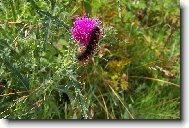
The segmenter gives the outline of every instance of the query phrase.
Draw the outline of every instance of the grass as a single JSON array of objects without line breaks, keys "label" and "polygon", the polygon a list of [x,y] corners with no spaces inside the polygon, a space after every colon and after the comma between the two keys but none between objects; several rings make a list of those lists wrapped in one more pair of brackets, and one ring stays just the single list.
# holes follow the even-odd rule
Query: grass
[{"label": "grass", "polygon": [[[155,0],[124,0],[105,0],[101,1],[85,0],[72,1],[64,0],[50,0],[46,1],[40,0],[11,0],[7,1],[0,1],[0,118],[11,119],[180,119],[180,19],[180,5],[178,0],[165,0],[161,1]],[[104,36],[100,41],[95,55],[89,60],[87,64],[78,63],[76,56],[79,45],[72,40],[70,31],[75,15],[83,15],[86,13],[93,17],[99,17],[103,24]]]}]

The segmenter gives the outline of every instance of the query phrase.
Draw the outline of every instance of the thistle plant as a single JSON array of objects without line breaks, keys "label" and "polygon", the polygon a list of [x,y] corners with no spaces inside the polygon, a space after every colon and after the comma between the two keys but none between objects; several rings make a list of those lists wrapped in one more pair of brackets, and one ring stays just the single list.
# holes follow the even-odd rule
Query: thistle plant
[{"label": "thistle plant", "polygon": [[[89,18],[85,15],[86,16],[80,17],[78,16],[75,20],[73,24],[73,26],[71,30],[72,34],[72,36],[75,40],[75,41],[80,43],[80,44],[84,46],[88,45],[89,41],[90,42],[93,29],[96,27],[100,27],[100,26],[102,22],[97,18],[91,19],[93,18]],[[100,29],[100,30],[102,34],[102,29]]]}]

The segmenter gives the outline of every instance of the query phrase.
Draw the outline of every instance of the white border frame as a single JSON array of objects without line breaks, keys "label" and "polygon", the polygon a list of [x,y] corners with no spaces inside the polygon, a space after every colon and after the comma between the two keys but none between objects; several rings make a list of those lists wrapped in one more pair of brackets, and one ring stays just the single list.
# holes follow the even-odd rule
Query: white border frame
[{"label": "white border frame", "polygon": [[182,39],[181,46],[181,56],[182,54],[181,61],[181,76],[182,96],[181,94],[182,105],[181,107],[182,111],[181,111],[183,115],[181,116],[181,120],[158,120],[160,121],[152,120],[147,120],[127,121],[121,120],[123,121],[112,121],[114,120],[106,121],[84,121],[80,120],[76,121],[51,121],[49,120],[45,121],[39,120],[31,121],[27,120],[23,121],[16,121],[0,120],[0,128],[7,128],[5,127],[12,128],[53,128],[51,127],[60,128],[66,127],[73,128],[97,128],[95,127],[112,128],[118,127],[121,128],[143,128],[141,127],[148,128],[189,128],[189,105],[187,99],[188,101],[189,95],[189,85],[187,85],[189,82],[189,78],[186,77],[189,76],[189,69],[188,67],[189,63],[188,59],[189,55],[189,24],[188,26],[189,20],[189,1],[187,0],[181,0],[180,2],[182,11],[181,24],[181,35]]}]

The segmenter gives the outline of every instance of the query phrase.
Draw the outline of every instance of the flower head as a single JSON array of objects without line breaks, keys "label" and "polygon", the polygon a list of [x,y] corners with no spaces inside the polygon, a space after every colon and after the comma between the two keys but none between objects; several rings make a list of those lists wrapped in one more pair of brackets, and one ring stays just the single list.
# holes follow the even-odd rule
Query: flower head
[{"label": "flower head", "polygon": [[75,40],[76,41],[80,43],[81,45],[86,46],[89,42],[91,38],[91,34],[94,28],[100,25],[101,23],[101,21],[97,18],[94,19],[88,18],[85,16],[81,17],[77,17],[74,22],[73,25],[72,30],[71,28],[72,35]]}]

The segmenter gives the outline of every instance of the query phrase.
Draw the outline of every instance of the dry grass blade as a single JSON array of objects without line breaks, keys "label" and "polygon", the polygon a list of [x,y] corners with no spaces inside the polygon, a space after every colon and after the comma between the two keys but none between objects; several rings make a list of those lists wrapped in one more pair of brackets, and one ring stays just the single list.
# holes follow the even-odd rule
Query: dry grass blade
[{"label": "dry grass blade", "polygon": [[160,79],[147,77],[139,76],[129,76],[129,78],[134,78],[145,79],[157,81],[162,82],[168,84],[173,85],[180,88],[180,85],[170,82],[166,81]]},{"label": "dry grass blade", "polygon": [[109,85],[110,88],[115,95],[124,107],[132,119],[134,119],[134,117],[126,106],[121,99],[119,95],[115,92],[113,88]]},{"label": "dry grass blade", "polygon": [[27,93],[32,93],[38,90],[36,89],[32,89],[34,90],[23,91],[11,93],[4,94],[0,95],[0,97],[8,96],[16,94],[20,94]]}]

